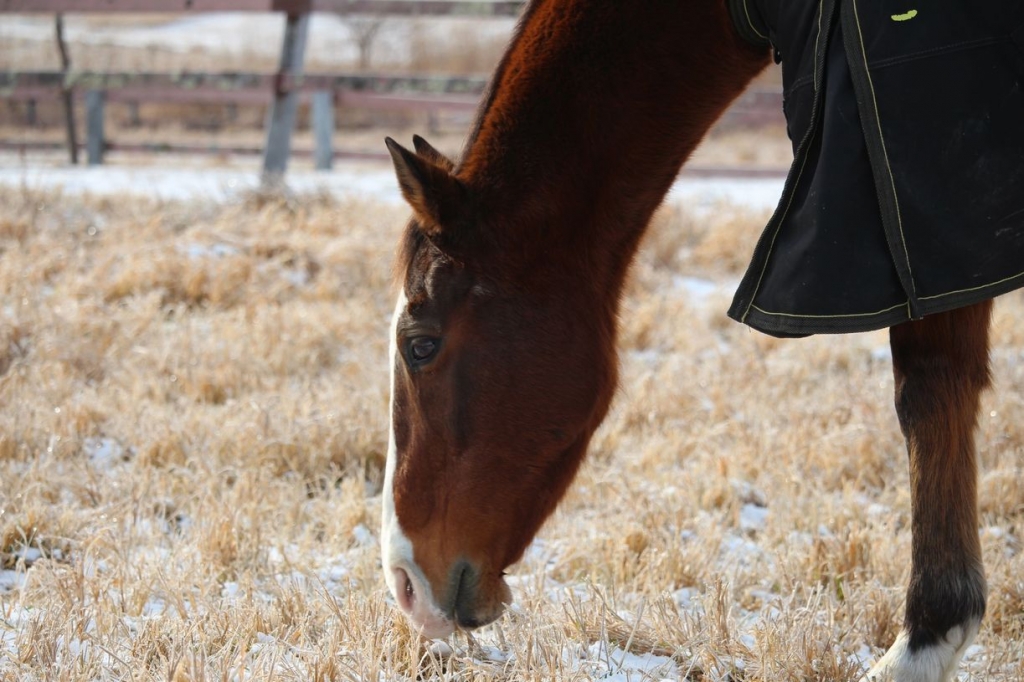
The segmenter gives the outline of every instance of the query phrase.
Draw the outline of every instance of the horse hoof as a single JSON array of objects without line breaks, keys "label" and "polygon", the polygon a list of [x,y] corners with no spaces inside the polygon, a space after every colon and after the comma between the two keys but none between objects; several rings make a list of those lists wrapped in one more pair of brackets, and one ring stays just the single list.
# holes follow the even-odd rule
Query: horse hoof
[{"label": "horse hoof", "polygon": [[960,660],[977,633],[981,620],[975,620],[962,626],[953,627],[941,638],[929,645],[912,650],[907,632],[902,631],[892,646],[859,682],[949,682],[955,678]]}]

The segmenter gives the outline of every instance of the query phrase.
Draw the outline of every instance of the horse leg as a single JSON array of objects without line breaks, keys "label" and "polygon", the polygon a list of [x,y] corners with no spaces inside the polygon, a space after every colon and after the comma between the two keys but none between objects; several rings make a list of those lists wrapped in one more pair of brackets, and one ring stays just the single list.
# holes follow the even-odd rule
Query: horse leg
[{"label": "horse leg", "polygon": [[891,680],[895,682],[945,682],[955,676],[962,655],[974,638],[985,610],[986,588],[978,535],[975,438],[980,392],[990,384],[988,335],[992,301],[985,302],[892,327],[890,333],[895,384],[895,406],[909,455],[912,508],[912,572],[906,600],[905,623],[895,643],[864,679],[869,680]]}]

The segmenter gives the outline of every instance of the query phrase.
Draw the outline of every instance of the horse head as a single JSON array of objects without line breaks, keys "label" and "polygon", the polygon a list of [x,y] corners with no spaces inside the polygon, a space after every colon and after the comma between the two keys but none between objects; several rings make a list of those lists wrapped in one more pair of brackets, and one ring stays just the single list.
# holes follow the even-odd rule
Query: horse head
[{"label": "horse head", "polygon": [[[391,428],[385,482],[381,539],[386,582],[401,608],[428,638],[445,636],[457,626],[471,628],[494,621],[511,599],[503,571],[518,559],[571,482],[594,431],[607,410],[615,386],[614,315],[607,301],[570,281],[584,276],[548,239],[543,248],[527,237],[534,229],[553,229],[552,225],[521,225],[537,212],[525,207],[496,212],[492,194],[459,175],[451,162],[417,136],[414,153],[388,140],[401,190],[413,210],[399,258],[399,291],[391,328]],[[578,253],[579,268],[587,267],[586,253]]]}]

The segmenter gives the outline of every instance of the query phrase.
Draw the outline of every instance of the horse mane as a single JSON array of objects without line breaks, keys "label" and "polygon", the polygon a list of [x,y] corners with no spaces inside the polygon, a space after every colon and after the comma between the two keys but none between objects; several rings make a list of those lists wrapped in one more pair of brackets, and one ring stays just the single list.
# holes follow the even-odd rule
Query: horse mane
[{"label": "horse mane", "polygon": [[[491,111],[497,98],[499,85],[504,78],[512,58],[518,51],[525,28],[533,15],[545,0],[531,0],[518,19],[512,37],[485,90],[475,117],[473,126],[465,142],[455,172],[457,176],[461,168],[461,161],[477,141],[485,120]],[[403,236],[399,243],[395,258],[392,276],[394,286],[402,287],[409,269],[416,255],[428,240],[413,217],[406,225]]]},{"label": "horse mane", "polygon": [[475,143],[479,135],[484,121],[491,109],[497,97],[497,90],[504,77],[512,57],[518,50],[525,28],[538,7],[542,5],[545,0],[531,0],[518,20],[508,47],[503,54],[488,84],[476,115],[473,127],[463,147],[456,173],[461,166],[461,158],[465,157],[467,152]]}]

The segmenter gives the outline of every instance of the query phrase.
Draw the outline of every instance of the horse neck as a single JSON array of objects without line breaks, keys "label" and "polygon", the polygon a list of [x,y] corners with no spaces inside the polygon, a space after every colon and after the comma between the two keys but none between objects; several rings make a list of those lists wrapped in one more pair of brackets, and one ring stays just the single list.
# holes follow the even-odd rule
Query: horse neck
[{"label": "horse neck", "polygon": [[457,174],[481,194],[481,205],[488,216],[502,216],[506,239],[517,239],[557,254],[559,249],[586,250],[590,279],[597,275],[594,285],[617,295],[644,228],[684,162],[722,111],[766,64],[768,55],[745,46],[734,33],[723,0],[604,2],[593,0],[537,0],[531,4],[492,84],[491,91]]}]

